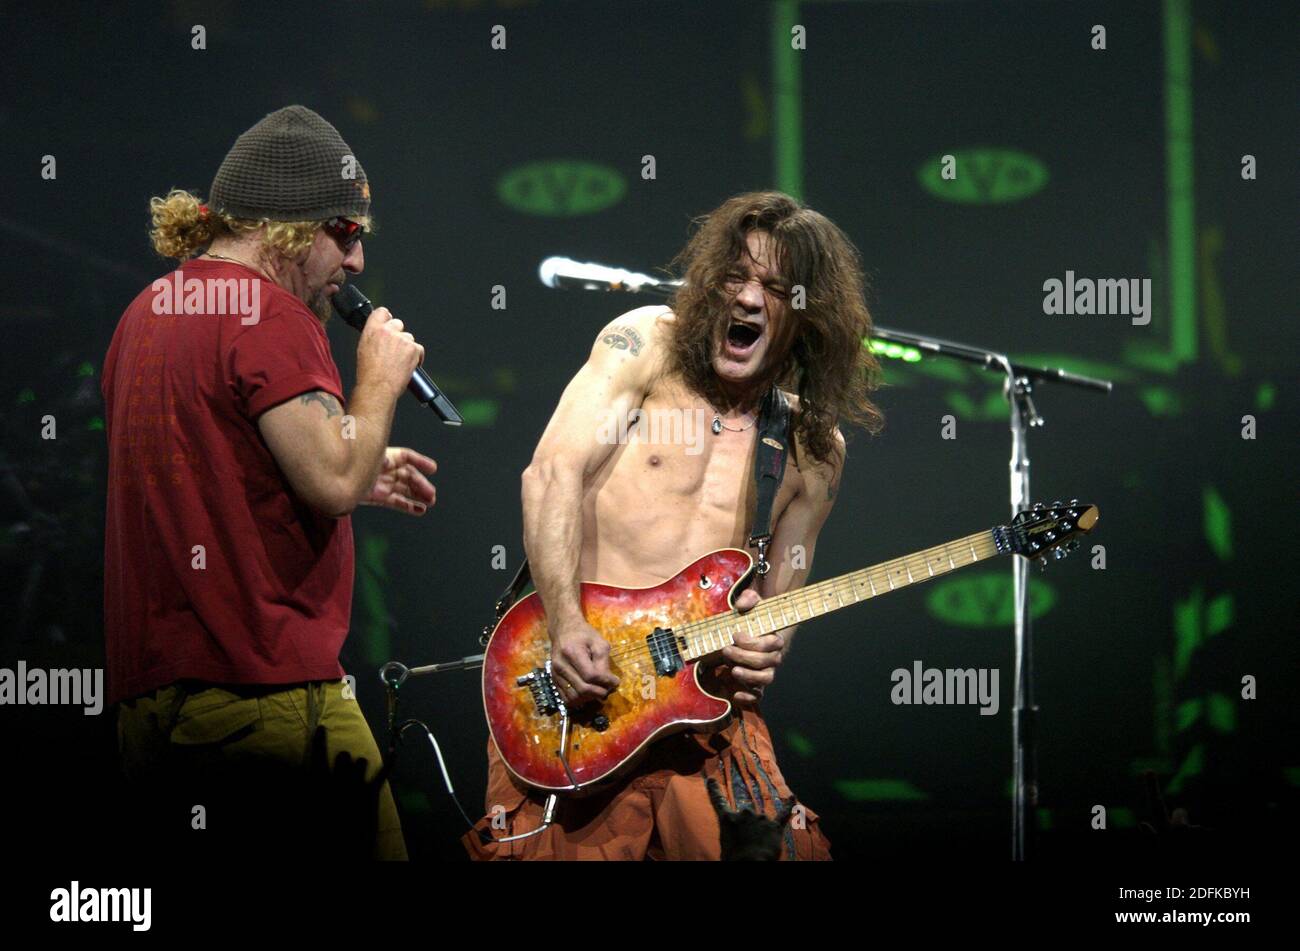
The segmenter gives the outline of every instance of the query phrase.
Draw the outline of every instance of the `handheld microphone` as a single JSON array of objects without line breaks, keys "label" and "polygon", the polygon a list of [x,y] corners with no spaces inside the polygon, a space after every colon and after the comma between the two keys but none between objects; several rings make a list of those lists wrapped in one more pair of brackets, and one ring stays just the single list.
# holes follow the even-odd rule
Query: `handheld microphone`
[{"label": "handheld microphone", "polygon": [[557,289],[576,289],[617,291],[635,293],[650,293],[666,296],[682,285],[682,281],[665,281],[653,276],[598,264],[578,262],[566,257],[551,256],[542,261],[539,270],[539,277],[546,286]]},{"label": "handheld microphone", "polygon": [[[421,403],[432,409],[447,425],[462,426],[463,418],[454,406],[437,387],[422,367],[417,367],[408,384],[408,391]],[[341,318],[358,332],[362,331],[368,318],[374,309],[372,304],[361,291],[351,284],[343,284],[332,297],[332,306]]]}]

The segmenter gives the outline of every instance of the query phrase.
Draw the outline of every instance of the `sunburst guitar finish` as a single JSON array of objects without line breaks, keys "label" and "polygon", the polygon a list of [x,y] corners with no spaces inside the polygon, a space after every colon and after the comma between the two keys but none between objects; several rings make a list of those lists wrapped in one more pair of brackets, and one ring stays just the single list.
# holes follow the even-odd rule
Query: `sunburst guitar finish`
[{"label": "sunburst guitar finish", "polygon": [[603,781],[634,761],[654,739],[675,731],[719,729],[727,724],[732,704],[705,691],[699,683],[699,659],[682,659],[680,668],[671,672],[656,667],[656,656],[688,653],[674,632],[693,622],[732,611],[733,590],[752,572],[753,562],[748,552],[726,548],[700,558],[676,576],[653,588],[629,589],[591,583],[581,584],[581,604],[587,622],[611,644],[611,669],[620,680],[617,689],[601,702],[570,711],[566,747],[570,777],[560,756],[564,719],[554,702],[562,703],[549,680],[550,641],[542,604],[535,592],[514,605],[498,624],[487,647],[483,669],[485,711],[491,735],[508,768],[522,781],[543,790],[568,790]]}]

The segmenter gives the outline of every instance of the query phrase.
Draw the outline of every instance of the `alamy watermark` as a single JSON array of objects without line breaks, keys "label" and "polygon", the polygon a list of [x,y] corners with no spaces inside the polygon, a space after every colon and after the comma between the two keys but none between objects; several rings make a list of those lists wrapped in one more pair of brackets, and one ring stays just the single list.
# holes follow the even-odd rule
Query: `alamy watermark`
[{"label": "alamy watermark", "polygon": [[996,715],[999,708],[999,670],[995,668],[978,668],[954,669],[924,668],[923,663],[917,659],[910,671],[905,668],[895,669],[891,675],[891,700],[895,705],[914,704],[980,704],[980,715]]},{"label": "alamy watermark", "polygon": [[150,286],[153,291],[152,312],[157,315],[192,315],[239,316],[243,325],[257,324],[260,320],[260,280],[248,278],[186,278],[182,270],[176,270],[172,275],[155,280]]},{"label": "alamy watermark", "polygon": [[1047,315],[1130,315],[1133,326],[1144,326],[1150,323],[1152,298],[1150,278],[1106,279],[1076,278],[1073,270],[1066,270],[1064,282],[1054,277],[1044,282],[1043,312]]},{"label": "alamy watermark", "polygon": [[704,435],[708,427],[708,414],[702,409],[687,410],[671,408],[644,410],[636,407],[624,415],[610,410],[597,429],[597,441],[603,445],[624,445],[636,442],[652,445],[684,445],[686,455],[699,455],[703,450]]},{"label": "alamy watermark", "polygon": [[134,931],[149,931],[151,926],[151,905],[152,889],[148,887],[116,888],[84,888],[74,879],[69,888],[57,888],[51,891],[50,920],[54,922],[130,922]]},{"label": "alamy watermark", "polygon": [[29,669],[24,661],[19,660],[16,669],[0,668],[0,705],[82,705],[86,716],[99,715],[103,708],[103,669],[55,669],[47,671],[39,668]]}]

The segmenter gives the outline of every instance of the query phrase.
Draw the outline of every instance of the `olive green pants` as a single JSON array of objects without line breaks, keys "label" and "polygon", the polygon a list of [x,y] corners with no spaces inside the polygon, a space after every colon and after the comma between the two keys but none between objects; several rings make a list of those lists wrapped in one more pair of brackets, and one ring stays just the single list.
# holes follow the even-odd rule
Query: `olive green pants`
[{"label": "olive green pants", "polygon": [[168,844],[241,855],[286,845],[337,857],[405,860],[407,856],[395,803],[383,770],[382,757],[359,706],[342,681],[266,687],[178,682],[119,705],[118,738],[123,769],[143,816],[142,832],[159,833]]}]

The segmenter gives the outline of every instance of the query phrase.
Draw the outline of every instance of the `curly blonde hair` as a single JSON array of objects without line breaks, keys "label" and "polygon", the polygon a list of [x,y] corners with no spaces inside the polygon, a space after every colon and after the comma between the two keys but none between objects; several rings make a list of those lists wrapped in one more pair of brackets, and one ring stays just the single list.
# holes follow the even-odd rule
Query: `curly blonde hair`
[{"label": "curly blonde hair", "polygon": [[[237,218],[209,210],[196,195],[181,189],[172,189],[165,198],[155,197],[150,199],[151,226],[150,237],[153,248],[160,256],[184,261],[194,257],[219,237],[242,235],[262,229],[263,247],[288,259],[296,259],[310,249],[316,232],[326,221],[290,222]],[[374,232],[369,218],[357,218],[370,232]]]}]

